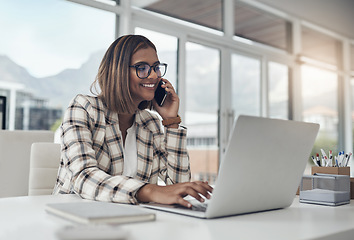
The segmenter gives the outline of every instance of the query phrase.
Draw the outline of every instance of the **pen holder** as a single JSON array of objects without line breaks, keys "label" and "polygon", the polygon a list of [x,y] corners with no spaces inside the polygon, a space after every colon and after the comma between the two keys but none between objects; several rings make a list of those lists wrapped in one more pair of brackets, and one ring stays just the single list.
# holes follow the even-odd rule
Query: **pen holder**
[{"label": "pen holder", "polygon": [[313,166],[311,170],[311,174],[314,175],[316,173],[332,174],[337,175],[346,175],[350,176],[350,167],[321,167]]},{"label": "pen holder", "polygon": [[[311,170],[311,174],[313,175],[317,173],[331,174],[340,175],[346,175],[350,176],[350,167],[321,167],[313,166]],[[354,178],[350,178],[350,198],[353,199],[354,199]]]},{"label": "pen holder", "polygon": [[304,203],[308,203],[325,205],[336,206],[350,203],[350,177],[346,175],[318,174],[314,175],[308,176],[303,176],[300,187],[300,193],[299,198],[300,202]]}]

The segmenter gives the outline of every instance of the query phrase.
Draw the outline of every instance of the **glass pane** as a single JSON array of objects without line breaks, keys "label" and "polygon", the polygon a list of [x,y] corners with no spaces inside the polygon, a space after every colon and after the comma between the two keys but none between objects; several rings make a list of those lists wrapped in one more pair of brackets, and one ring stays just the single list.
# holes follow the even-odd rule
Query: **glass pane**
[{"label": "glass pane", "polygon": [[350,58],[351,64],[351,71],[354,71],[354,45],[351,45],[351,60]]},{"label": "glass pane", "polygon": [[233,54],[232,57],[232,106],[235,113],[235,117],[241,114],[259,116],[261,108],[260,107],[260,78],[260,61],[257,59],[241,55]]},{"label": "glass pane", "polygon": [[132,0],[132,4],[141,8],[163,14],[169,16],[187,21],[218,30],[223,30],[222,21],[222,0],[166,0],[154,1],[136,0]]},{"label": "glass pane", "polygon": [[6,97],[0,95],[0,129],[6,129],[6,123],[7,119],[6,118]]},{"label": "glass pane", "polygon": [[163,77],[170,81],[177,91],[178,93],[177,84],[177,58],[178,40],[176,37],[144,29],[140,28],[135,28],[135,33],[146,37],[156,46],[160,62],[168,64],[166,75]]},{"label": "glass pane", "polygon": [[289,99],[288,82],[288,67],[285,65],[273,62],[269,62],[268,66],[269,72],[268,96],[269,112],[269,117],[275,118],[288,119],[288,103]]},{"label": "glass pane", "polygon": [[286,21],[286,20],[246,4],[242,1],[234,0],[234,31],[235,35],[241,37],[282,49],[287,50],[290,48],[289,44],[287,39],[291,39],[291,23]]},{"label": "glass pane", "polygon": [[[341,151],[338,147],[338,109],[337,105],[338,93],[337,76],[335,73],[319,69],[311,66],[303,65],[301,68],[302,88],[303,108],[303,121],[318,123],[320,124],[320,130],[318,135],[311,155],[315,156],[317,152],[321,155],[320,148],[324,149],[327,153],[330,149],[336,154]],[[308,161],[313,165],[312,159]]]},{"label": "glass pane", "polygon": [[331,37],[308,28],[304,27],[302,29],[302,53],[303,55],[314,59],[323,62],[333,65],[337,66],[340,61],[341,57],[341,49],[342,47],[341,42]]},{"label": "glass pane", "polygon": [[206,180],[213,184],[216,178],[218,169],[218,144],[217,140],[218,132],[217,128],[218,124],[218,99],[220,67],[220,54],[218,50],[193,43],[186,43],[186,126],[188,129],[187,142],[188,140],[188,149],[190,156],[192,176],[193,180]]},{"label": "glass pane", "polygon": [[[352,77],[351,80],[351,108],[352,116],[351,114],[352,118],[352,136],[353,134],[352,138],[354,139],[354,77]],[[353,163],[353,158],[351,158],[350,162]],[[353,142],[353,150],[354,148],[354,140]]]},{"label": "glass pane", "polygon": [[90,85],[94,80],[101,60],[105,51],[114,39],[115,27],[115,14],[65,1],[51,0],[38,0],[34,1],[0,1],[0,30],[5,33],[0,39],[0,70],[1,74],[0,89],[8,97],[9,109],[9,129],[50,129],[56,121],[61,119],[62,112],[67,106],[70,100],[78,93],[88,94]]}]

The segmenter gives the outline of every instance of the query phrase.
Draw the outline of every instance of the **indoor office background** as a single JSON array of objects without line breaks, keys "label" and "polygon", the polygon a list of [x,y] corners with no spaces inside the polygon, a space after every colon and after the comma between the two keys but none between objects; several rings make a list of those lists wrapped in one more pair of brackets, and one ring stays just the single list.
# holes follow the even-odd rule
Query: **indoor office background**
[{"label": "indoor office background", "polygon": [[303,0],[299,1],[285,0],[96,0],[56,0],[12,1],[0,0],[0,96],[6,97],[6,108],[0,117],[7,122],[4,128],[12,130],[57,129],[68,102],[78,93],[89,94],[89,88],[94,79],[100,62],[106,49],[118,36],[128,33],[144,34],[156,44],[160,61],[168,64],[167,78],[175,85],[181,100],[180,114],[188,131],[188,143],[193,179],[209,180],[212,184],[217,176],[218,166],[228,142],[228,136],[236,118],[241,114],[320,123],[321,127],[313,152],[319,152],[320,148],[335,151],[353,151],[354,49],[354,2],[349,0]]}]

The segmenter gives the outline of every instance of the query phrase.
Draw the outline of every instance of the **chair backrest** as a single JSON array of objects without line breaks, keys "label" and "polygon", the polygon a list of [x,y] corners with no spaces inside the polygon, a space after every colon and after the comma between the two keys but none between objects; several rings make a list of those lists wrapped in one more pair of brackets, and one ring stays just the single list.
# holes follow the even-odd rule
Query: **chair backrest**
[{"label": "chair backrest", "polygon": [[53,142],[54,138],[54,133],[51,131],[27,131],[17,130],[13,131],[7,130],[0,130],[0,197],[24,196],[28,195],[29,170],[30,154],[31,145],[35,142]]},{"label": "chair backrest", "polygon": [[29,184],[29,190],[28,195],[48,195],[52,193],[55,184],[60,161],[60,144],[56,143],[45,143],[33,143],[31,149],[30,161]]}]

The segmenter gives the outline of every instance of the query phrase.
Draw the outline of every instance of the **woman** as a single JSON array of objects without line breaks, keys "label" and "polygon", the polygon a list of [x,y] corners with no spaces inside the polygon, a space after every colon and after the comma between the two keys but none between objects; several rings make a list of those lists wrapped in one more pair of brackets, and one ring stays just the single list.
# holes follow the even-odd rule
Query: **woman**
[{"label": "woman", "polygon": [[[178,115],[179,105],[179,98],[170,82],[165,79],[163,87],[168,94],[163,105],[159,106],[154,99],[155,89],[165,73],[167,65],[159,62],[155,46],[147,38],[137,35],[127,35],[119,38],[109,47],[102,60],[97,77],[92,87],[99,85],[101,92],[95,97],[79,95],[75,97],[67,109],[61,126],[62,154],[56,186],[53,193],[75,193],[86,199],[124,203],[154,202],[168,204],[180,204],[186,207],[191,207],[190,203],[182,198],[189,195],[203,202],[202,195],[208,199],[213,189],[205,182],[190,182],[190,170],[189,159],[186,147],[186,129],[178,125],[181,121]],[[165,182],[166,186],[157,186],[158,176]],[[161,125],[160,118],[150,110],[152,106],[163,120]]]}]

